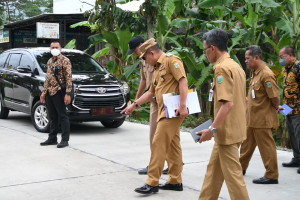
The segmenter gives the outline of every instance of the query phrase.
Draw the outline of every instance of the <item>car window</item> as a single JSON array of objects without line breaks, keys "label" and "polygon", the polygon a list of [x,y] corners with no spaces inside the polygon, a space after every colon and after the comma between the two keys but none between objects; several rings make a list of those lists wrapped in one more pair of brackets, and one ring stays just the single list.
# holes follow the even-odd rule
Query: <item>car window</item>
[{"label": "car window", "polygon": [[1,54],[0,57],[0,68],[4,68],[6,60],[7,60],[8,53],[6,52],[5,52]]},{"label": "car window", "polygon": [[[70,59],[72,66],[72,72],[75,73],[101,73],[105,72],[105,69],[90,56],[86,54],[83,54],[71,52],[63,52],[63,55]],[[35,56],[40,66],[45,73],[47,70],[47,64],[48,60],[53,56],[48,52],[43,52],[45,53],[35,53]]]},{"label": "car window", "polygon": [[13,53],[12,55],[11,53],[11,55],[8,62],[8,69],[14,69],[16,70],[19,65],[21,56],[22,54]]},{"label": "car window", "polygon": [[32,57],[27,54],[22,54],[21,60],[20,62],[20,66],[30,66],[30,67],[33,71],[34,64],[32,58]]}]

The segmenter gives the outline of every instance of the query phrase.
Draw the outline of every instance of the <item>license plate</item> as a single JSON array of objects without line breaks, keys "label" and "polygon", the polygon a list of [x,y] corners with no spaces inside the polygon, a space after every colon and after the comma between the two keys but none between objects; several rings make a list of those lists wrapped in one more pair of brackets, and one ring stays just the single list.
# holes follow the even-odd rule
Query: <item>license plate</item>
[{"label": "license plate", "polygon": [[114,108],[112,107],[107,107],[105,108],[92,108],[91,111],[91,115],[97,116],[95,115],[101,115],[114,114]]}]

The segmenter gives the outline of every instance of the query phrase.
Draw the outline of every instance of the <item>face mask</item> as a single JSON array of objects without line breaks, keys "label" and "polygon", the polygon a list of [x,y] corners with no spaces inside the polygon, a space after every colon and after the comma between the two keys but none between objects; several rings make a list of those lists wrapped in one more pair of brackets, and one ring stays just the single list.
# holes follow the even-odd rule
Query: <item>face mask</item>
[{"label": "face mask", "polygon": [[59,49],[51,49],[51,53],[53,56],[57,56],[61,54],[59,53],[61,53]]},{"label": "face mask", "polygon": [[285,66],[286,66],[287,62],[285,58],[280,58],[279,61],[280,65]]}]

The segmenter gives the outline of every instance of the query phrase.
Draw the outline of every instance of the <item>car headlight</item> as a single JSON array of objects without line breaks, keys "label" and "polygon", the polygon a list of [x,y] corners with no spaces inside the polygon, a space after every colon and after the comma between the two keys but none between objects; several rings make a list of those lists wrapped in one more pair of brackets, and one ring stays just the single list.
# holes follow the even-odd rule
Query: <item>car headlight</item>
[{"label": "car headlight", "polygon": [[130,93],[129,92],[130,90],[128,84],[126,82],[122,81],[121,83],[122,85],[120,87],[121,92],[124,94]]}]

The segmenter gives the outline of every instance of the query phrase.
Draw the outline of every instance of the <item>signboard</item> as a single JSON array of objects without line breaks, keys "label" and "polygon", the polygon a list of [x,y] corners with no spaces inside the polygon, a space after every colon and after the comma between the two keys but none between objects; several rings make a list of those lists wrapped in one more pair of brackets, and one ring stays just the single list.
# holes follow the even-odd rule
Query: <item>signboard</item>
[{"label": "signboard", "polygon": [[13,32],[14,36],[13,39],[14,37],[14,42],[17,43],[37,43],[36,32],[37,31],[31,30],[17,30]]},{"label": "signboard", "polygon": [[37,22],[37,38],[41,38],[54,39],[59,39],[59,23],[51,23]]},{"label": "signboard", "polygon": [[8,43],[9,41],[9,31],[7,30],[0,30],[0,43]]}]

